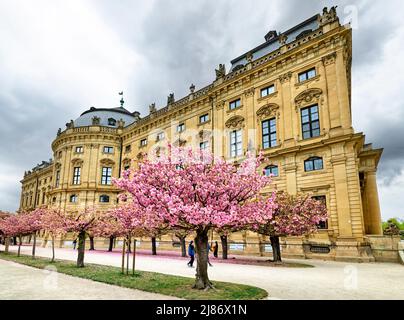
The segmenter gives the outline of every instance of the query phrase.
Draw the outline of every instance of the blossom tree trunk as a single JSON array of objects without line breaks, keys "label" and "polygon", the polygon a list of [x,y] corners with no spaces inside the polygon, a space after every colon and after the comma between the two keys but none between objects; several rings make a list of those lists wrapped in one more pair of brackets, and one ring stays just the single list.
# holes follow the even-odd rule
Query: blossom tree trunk
[{"label": "blossom tree trunk", "polygon": [[5,239],[5,253],[8,253],[9,251],[9,247],[10,239],[11,238],[7,237]]},{"label": "blossom tree trunk", "polygon": [[89,250],[95,250],[94,245],[94,237],[92,236],[89,237],[90,242],[90,246]]},{"label": "blossom tree trunk", "polygon": [[35,258],[36,242],[36,232],[34,232],[33,237],[33,241],[32,254],[32,258]]},{"label": "blossom tree trunk", "polygon": [[19,241],[18,248],[18,255],[17,255],[19,258],[21,249],[22,241],[22,237],[20,234],[18,237]]},{"label": "blossom tree trunk", "polygon": [[224,259],[228,259],[228,248],[227,235],[222,235],[220,236],[222,247],[222,258]]},{"label": "blossom tree trunk", "polygon": [[156,237],[152,237],[151,239],[152,247],[152,255],[157,255],[156,239]]},{"label": "blossom tree trunk", "polygon": [[181,249],[181,255],[182,257],[186,257],[187,256],[186,253],[186,244],[185,237],[179,237],[180,241]]},{"label": "blossom tree trunk", "polygon": [[109,246],[108,251],[111,252],[112,252],[113,248],[114,241],[114,237],[112,236],[110,236],[109,239]]},{"label": "blossom tree trunk", "polygon": [[207,230],[198,230],[195,240],[196,247],[197,263],[196,278],[194,288],[199,289],[208,289],[213,287],[209,279],[207,270],[208,266],[208,250],[207,252],[208,244],[208,235]]},{"label": "blossom tree trunk", "polygon": [[281,254],[280,245],[279,236],[270,236],[270,240],[272,248],[273,257],[273,261],[276,262],[281,262]]},{"label": "blossom tree trunk", "polygon": [[77,263],[77,267],[84,267],[84,262],[85,244],[85,237],[86,233],[85,231],[81,231],[78,236],[78,252]]},{"label": "blossom tree trunk", "polygon": [[55,249],[54,245],[55,241],[55,237],[52,233],[52,257],[51,262],[54,262],[55,258]]}]

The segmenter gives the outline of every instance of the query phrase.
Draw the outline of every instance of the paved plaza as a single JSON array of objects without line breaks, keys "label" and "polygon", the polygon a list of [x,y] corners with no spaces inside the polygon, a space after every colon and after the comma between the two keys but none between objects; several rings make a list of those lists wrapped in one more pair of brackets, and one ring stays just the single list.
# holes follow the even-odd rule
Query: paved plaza
[{"label": "paved plaza", "polygon": [[[228,263],[216,263],[212,257],[213,267],[208,268],[211,280],[218,280],[253,285],[267,290],[269,294],[269,299],[404,299],[404,265],[389,263],[349,263],[315,260],[286,260],[290,262],[308,263],[315,268],[296,268],[274,267]],[[13,264],[0,260],[0,272],[2,276],[0,280],[0,298],[30,298],[30,294],[37,298],[51,298],[51,293],[40,293],[45,271],[24,267],[17,267]],[[59,275],[61,290],[63,285],[70,289],[68,293],[54,292],[55,298],[91,299],[96,297],[110,299],[158,299],[164,296],[133,290],[121,288],[117,288],[113,290],[102,290],[112,286],[92,282],[63,275]],[[138,255],[136,261],[138,270],[158,272],[189,277],[194,277],[195,270],[186,266],[187,258],[174,258],[142,255]],[[92,263],[120,266],[121,258],[119,252],[110,253],[103,251],[85,251],[85,262]],[[71,249],[56,249],[56,259],[76,260],[77,251]],[[51,248],[37,248],[37,256],[50,257],[51,253]],[[32,247],[22,246],[22,253],[30,254]],[[10,251],[16,251],[17,247],[10,246]],[[24,285],[15,287],[16,282]],[[0,246],[0,250],[4,252],[4,246]],[[83,286],[83,282],[90,285]]]}]

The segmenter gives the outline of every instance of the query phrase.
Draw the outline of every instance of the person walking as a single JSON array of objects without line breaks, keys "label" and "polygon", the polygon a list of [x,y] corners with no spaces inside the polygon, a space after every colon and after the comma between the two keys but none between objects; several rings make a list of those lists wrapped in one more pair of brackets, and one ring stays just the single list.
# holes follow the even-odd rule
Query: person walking
[{"label": "person walking", "polygon": [[190,267],[193,267],[195,252],[195,248],[193,244],[193,241],[190,241],[188,248],[188,254],[190,257],[190,261],[186,264]]},{"label": "person walking", "polygon": [[73,250],[75,250],[76,249],[77,239],[76,237],[73,241]]},{"label": "person walking", "polygon": [[213,246],[213,254],[215,258],[218,258],[218,243],[216,240]]},{"label": "person walking", "polygon": [[208,241],[207,248],[207,261],[209,265],[210,266],[212,267],[213,266],[210,261],[209,258],[209,254],[211,250],[211,248],[209,244],[209,243]]}]

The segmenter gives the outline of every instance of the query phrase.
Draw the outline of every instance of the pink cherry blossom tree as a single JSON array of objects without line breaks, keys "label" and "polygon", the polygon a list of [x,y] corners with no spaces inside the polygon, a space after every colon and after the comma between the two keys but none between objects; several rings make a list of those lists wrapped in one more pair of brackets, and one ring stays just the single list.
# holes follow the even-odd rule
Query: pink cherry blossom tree
[{"label": "pink cherry blossom tree", "polygon": [[255,223],[263,223],[271,218],[275,204],[271,198],[265,200],[260,194],[260,190],[270,184],[270,178],[258,173],[258,167],[262,158],[255,158],[249,155],[237,168],[233,165],[207,151],[194,152],[188,148],[172,148],[168,146],[168,155],[162,155],[154,160],[150,159],[140,163],[138,169],[124,171],[122,178],[114,180],[115,185],[126,192],[124,196],[127,200],[126,207],[130,206],[132,211],[140,216],[146,230],[160,230],[165,228],[171,230],[185,230],[196,234],[195,240],[197,257],[197,270],[194,288],[201,289],[207,289],[212,287],[207,271],[208,245],[208,232],[212,229],[236,228],[240,229],[249,227]]},{"label": "pink cherry blossom tree", "polygon": [[57,235],[61,235],[66,233],[65,229],[66,227],[65,215],[61,211],[57,209],[47,208],[42,208],[43,212],[41,216],[41,220],[42,230],[48,233],[51,239],[52,251],[52,255],[51,262],[55,261],[55,238]]},{"label": "pink cherry blossom tree", "polygon": [[[129,262],[130,245],[133,238],[149,235],[154,231],[148,226],[145,220],[146,216],[142,215],[142,211],[135,206],[131,205],[131,203],[126,202],[127,198],[122,196],[123,203],[118,207],[110,211],[109,214],[112,218],[107,223],[113,226],[106,229],[114,230],[116,227],[120,232],[123,237],[124,237],[122,249],[122,273],[125,273],[125,248],[127,248],[126,253],[126,274],[129,274]],[[132,275],[135,271],[136,247],[136,239],[134,238],[133,247]]]},{"label": "pink cherry blossom tree", "polygon": [[281,255],[279,237],[284,236],[300,236],[312,233],[317,231],[317,225],[322,221],[326,221],[328,216],[326,207],[324,203],[311,197],[311,194],[305,194],[291,195],[285,192],[278,192],[273,194],[273,197],[278,207],[274,211],[272,217],[263,223],[259,224],[253,226],[252,230],[256,231],[259,233],[270,237],[271,244],[273,252],[273,262],[281,262]]},{"label": "pink cherry blossom tree", "polygon": [[38,232],[43,229],[42,222],[42,218],[45,213],[46,213],[46,209],[44,208],[38,208],[28,213],[21,217],[26,220],[26,225],[28,226],[29,230],[33,235],[32,257],[33,258],[35,258],[36,242],[36,237]]},{"label": "pink cherry blossom tree", "polygon": [[86,208],[79,212],[66,212],[64,216],[65,223],[64,224],[64,230],[67,232],[72,232],[77,235],[78,239],[78,245],[77,252],[78,250],[77,263],[77,267],[84,267],[85,241],[88,233],[92,233],[92,229],[100,219],[101,221],[105,213],[99,212],[93,209]]},{"label": "pink cherry blossom tree", "polygon": [[17,237],[19,241],[18,242],[18,250],[17,255],[20,256],[22,241],[22,237],[32,233],[32,227],[30,224],[29,213],[21,213],[17,215],[12,215],[2,220],[0,228],[1,228],[3,233],[8,237]]}]

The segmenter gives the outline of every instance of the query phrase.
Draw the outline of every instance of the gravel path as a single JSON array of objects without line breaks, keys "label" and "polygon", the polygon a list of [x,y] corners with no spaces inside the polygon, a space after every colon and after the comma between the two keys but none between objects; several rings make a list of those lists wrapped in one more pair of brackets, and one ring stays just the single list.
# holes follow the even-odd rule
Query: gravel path
[{"label": "gravel path", "polygon": [[[313,265],[315,268],[292,268],[245,265],[231,263],[215,263],[214,258],[210,258],[214,266],[209,268],[209,273],[211,280],[219,280],[258,286],[268,291],[271,299],[399,299],[404,300],[404,265],[389,263],[350,263],[315,260],[286,260],[292,262],[301,262]],[[187,259],[171,259],[167,257],[138,255],[136,261],[138,269],[182,276],[194,277],[195,269],[186,267]],[[86,262],[117,266],[120,266],[120,254],[101,251],[86,251],[85,258]],[[56,259],[76,260],[77,251],[62,249],[56,249]],[[51,253],[50,248],[37,248],[37,255],[49,257]],[[31,247],[23,247],[22,252],[30,253]],[[17,247],[10,247],[10,250],[15,251]],[[0,246],[0,250],[4,250],[4,247]]]},{"label": "gravel path", "polygon": [[64,299],[76,299],[113,300],[118,299],[141,300],[174,299],[173,297],[136,290],[118,287],[89,280],[75,277],[55,272],[54,266],[50,265],[47,270],[42,270],[0,259],[0,300],[17,300],[21,299],[28,300],[46,300],[51,299],[55,300]]}]

